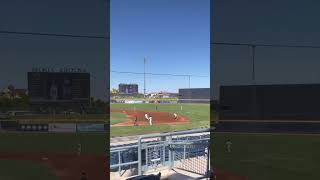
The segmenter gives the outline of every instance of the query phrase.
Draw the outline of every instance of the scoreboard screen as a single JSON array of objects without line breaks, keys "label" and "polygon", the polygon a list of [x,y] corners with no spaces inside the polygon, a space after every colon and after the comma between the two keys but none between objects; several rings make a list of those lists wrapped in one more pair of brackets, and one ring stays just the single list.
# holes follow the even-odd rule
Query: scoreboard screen
[{"label": "scoreboard screen", "polygon": [[119,84],[119,94],[126,95],[134,95],[138,94],[138,85],[136,84]]},{"label": "scoreboard screen", "polygon": [[89,101],[90,97],[90,73],[70,73],[48,72],[28,72],[28,91],[31,103],[33,101]]}]

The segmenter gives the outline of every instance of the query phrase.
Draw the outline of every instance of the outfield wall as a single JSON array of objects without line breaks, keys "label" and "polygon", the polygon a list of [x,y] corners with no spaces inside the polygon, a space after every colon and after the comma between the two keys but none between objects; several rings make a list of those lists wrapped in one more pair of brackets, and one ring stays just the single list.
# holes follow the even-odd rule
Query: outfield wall
[{"label": "outfield wall", "polygon": [[204,104],[208,104],[210,103],[209,98],[210,100],[210,88],[186,88],[184,89],[179,89],[179,99],[178,103],[187,103]]},{"label": "outfield wall", "polygon": [[209,99],[180,99],[178,100],[112,100],[111,103],[126,104],[210,104],[210,103]]},{"label": "outfield wall", "polygon": [[245,121],[247,122],[239,121],[238,122],[232,121],[222,121],[224,122],[220,122],[217,124],[214,123],[211,125],[215,127],[215,132],[230,132],[239,133],[237,132],[244,133],[297,133],[306,134],[304,133],[313,134],[320,134],[320,123],[318,122],[305,122],[301,121],[291,122],[286,121],[272,122],[261,122]]},{"label": "outfield wall", "polygon": [[153,104],[174,104],[178,103],[178,100],[111,100],[111,103],[128,104],[150,104],[148,103]]},{"label": "outfield wall", "polygon": [[88,132],[106,132],[109,126],[105,123],[20,123],[16,121],[10,120],[7,121],[0,121],[0,129],[6,131],[27,132],[47,132],[60,133],[58,132],[65,133]]},{"label": "outfield wall", "polygon": [[220,98],[219,102],[221,107],[220,116],[220,120],[234,120],[238,119],[247,120],[299,120],[315,120],[320,121],[320,113],[319,109],[320,105],[320,84],[280,84],[276,85],[254,85],[232,86],[220,86]]}]

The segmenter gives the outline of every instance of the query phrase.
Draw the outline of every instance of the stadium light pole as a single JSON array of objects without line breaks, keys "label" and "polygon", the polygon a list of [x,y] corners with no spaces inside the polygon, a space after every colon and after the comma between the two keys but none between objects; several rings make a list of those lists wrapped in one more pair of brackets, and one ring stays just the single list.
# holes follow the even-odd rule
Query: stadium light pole
[{"label": "stadium light pole", "polygon": [[192,83],[190,82],[191,80],[190,81],[191,77],[192,76],[188,75],[189,86],[189,90],[191,86],[190,84]]},{"label": "stadium light pole", "polygon": [[256,81],[255,72],[255,48],[256,46],[255,45],[251,45],[252,53],[252,82],[254,86],[256,82],[254,81]]},{"label": "stadium light pole", "polygon": [[146,61],[147,61],[145,56],[144,59],[144,98],[146,98]]},{"label": "stadium light pole", "polygon": [[253,118],[258,118],[258,111],[257,94],[257,90],[255,85],[256,85],[255,68],[255,50],[256,46],[254,45],[250,45],[252,52],[252,76],[253,92]]}]

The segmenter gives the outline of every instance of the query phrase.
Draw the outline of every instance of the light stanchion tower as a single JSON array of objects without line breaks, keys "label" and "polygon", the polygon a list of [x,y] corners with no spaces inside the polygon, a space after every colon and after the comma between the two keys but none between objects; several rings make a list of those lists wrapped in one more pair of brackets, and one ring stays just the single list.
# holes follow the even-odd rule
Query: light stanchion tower
[{"label": "light stanchion tower", "polygon": [[144,98],[146,98],[146,67],[147,59],[148,58],[144,57]]}]

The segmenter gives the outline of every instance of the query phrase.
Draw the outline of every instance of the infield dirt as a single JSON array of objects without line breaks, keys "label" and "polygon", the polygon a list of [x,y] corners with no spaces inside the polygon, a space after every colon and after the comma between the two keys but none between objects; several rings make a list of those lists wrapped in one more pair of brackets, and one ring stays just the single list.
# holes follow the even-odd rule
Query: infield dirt
[{"label": "infield dirt", "polygon": [[127,115],[127,122],[119,123],[111,126],[133,126],[134,124],[135,119],[137,116],[137,123],[139,126],[142,125],[149,125],[149,121],[145,119],[145,113],[148,113],[149,116],[152,116],[152,123],[155,124],[184,124],[188,123],[188,119],[186,117],[179,115],[178,115],[177,119],[174,119],[174,115],[170,113],[162,112],[149,112],[138,110],[128,110],[114,109],[110,109],[111,113],[114,112],[118,112],[123,113]]}]

